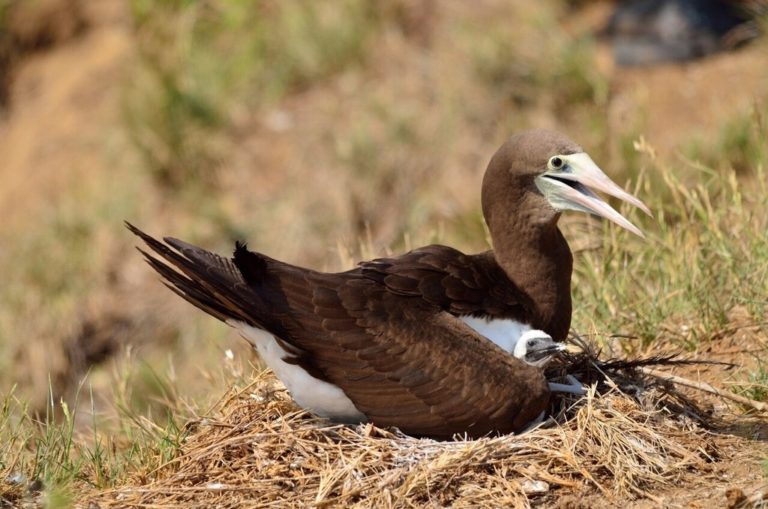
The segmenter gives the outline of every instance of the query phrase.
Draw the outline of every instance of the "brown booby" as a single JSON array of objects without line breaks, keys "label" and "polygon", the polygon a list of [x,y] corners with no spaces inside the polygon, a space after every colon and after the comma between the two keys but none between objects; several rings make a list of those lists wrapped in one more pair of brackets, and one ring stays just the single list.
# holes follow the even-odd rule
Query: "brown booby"
[{"label": "brown booby", "polygon": [[649,211],[640,201],[613,183],[581,148],[562,134],[545,130],[533,130],[512,136],[495,154],[489,164],[482,183],[482,209],[493,241],[493,250],[470,256],[447,246],[430,245],[396,257],[363,262],[356,269],[339,273],[324,273],[294,266],[249,250],[238,241],[232,258],[225,258],[170,237],[159,242],[128,223],[128,228],[146,242],[153,254],[141,251],[169,288],[199,308],[239,330],[303,408],[340,422],[370,421],[380,426],[395,426],[410,435],[448,438],[458,433],[471,436],[522,431],[542,413],[548,404],[549,387],[538,365],[552,354],[554,341],[564,341],[570,326],[572,254],[556,223],[563,209],[578,210],[602,216],[641,236],[640,231],[592,191],[601,191]]}]

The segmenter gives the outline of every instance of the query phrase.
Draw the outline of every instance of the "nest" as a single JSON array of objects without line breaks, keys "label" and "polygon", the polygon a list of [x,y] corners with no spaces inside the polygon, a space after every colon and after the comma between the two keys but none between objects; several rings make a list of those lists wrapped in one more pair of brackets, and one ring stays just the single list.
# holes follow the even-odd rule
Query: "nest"
[{"label": "nest", "polygon": [[702,411],[668,385],[643,378],[633,366],[597,362],[594,352],[587,352],[561,362],[554,370],[598,377],[585,397],[553,397],[551,418],[540,427],[525,434],[443,442],[414,438],[368,424],[355,426],[335,425],[298,410],[284,389],[275,389],[276,379],[268,372],[261,373],[248,387],[231,390],[209,417],[190,423],[187,436],[177,457],[150,473],[138,473],[133,484],[104,492],[89,500],[101,507],[119,507],[360,506],[481,506],[526,507],[532,503],[550,501],[566,492],[599,493],[609,504],[623,498],[646,497],[692,473],[699,475],[709,470],[717,452],[716,440],[702,425]]}]

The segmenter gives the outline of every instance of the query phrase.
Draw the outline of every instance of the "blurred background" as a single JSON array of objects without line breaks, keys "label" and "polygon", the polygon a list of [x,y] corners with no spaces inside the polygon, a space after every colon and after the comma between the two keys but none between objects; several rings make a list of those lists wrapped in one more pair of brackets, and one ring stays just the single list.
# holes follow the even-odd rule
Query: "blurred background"
[{"label": "blurred background", "polygon": [[[237,238],[270,256],[322,270],[341,270],[362,259],[439,241],[472,252],[489,248],[478,199],[482,174],[492,153],[512,132],[533,127],[553,128],[571,135],[619,185],[628,186],[654,209],[655,220],[631,216],[649,234],[647,243],[588,217],[565,215],[562,223],[576,256],[574,329],[587,334],[623,335],[621,350],[632,353],[665,345],[700,352],[726,341],[738,342],[741,325],[757,326],[756,341],[764,351],[768,286],[766,228],[766,99],[768,95],[768,48],[761,35],[763,2],[487,0],[334,0],[0,0],[0,389],[28,403],[31,412],[44,412],[48,401],[73,401],[87,375],[88,408],[116,399],[141,411],[179,407],[178,400],[222,393],[221,376],[246,376],[257,360],[236,334],[167,291],[133,248],[137,242],[121,224],[127,219],[154,235],[172,235],[227,254]],[[768,379],[759,356],[748,376]]]}]

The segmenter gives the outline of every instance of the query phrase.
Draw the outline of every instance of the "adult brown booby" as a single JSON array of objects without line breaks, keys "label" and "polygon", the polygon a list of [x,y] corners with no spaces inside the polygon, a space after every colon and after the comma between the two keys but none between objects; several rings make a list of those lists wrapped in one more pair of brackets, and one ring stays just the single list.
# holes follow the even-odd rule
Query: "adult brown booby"
[{"label": "adult brown booby", "polygon": [[144,240],[154,254],[141,251],[169,288],[199,308],[239,330],[288,389],[298,404],[316,414],[342,422],[371,421],[380,426],[397,426],[406,434],[443,438],[465,433],[470,436],[521,431],[543,413],[549,401],[549,387],[540,369],[509,354],[516,352],[525,359],[535,341],[525,342],[530,348],[516,348],[519,338],[545,335],[562,342],[570,327],[572,254],[556,223],[563,210],[572,209],[600,215],[639,235],[640,231],[592,191],[601,191],[649,211],[640,201],[614,184],[580,147],[561,134],[545,130],[533,130],[512,136],[492,157],[482,183],[482,209],[491,234],[494,250],[469,256],[447,246],[430,245],[396,257],[363,262],[358,268],[343,273],[321,273],[275,260],[237,243],[231,260],[170,237],[159,242],[128,223],[129,229]]}]

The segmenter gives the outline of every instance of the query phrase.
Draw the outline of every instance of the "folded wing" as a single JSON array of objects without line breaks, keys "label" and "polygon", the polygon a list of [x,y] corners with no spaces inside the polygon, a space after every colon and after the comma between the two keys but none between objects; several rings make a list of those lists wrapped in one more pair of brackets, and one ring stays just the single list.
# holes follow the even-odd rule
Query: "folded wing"
[{"label": "folded wing", "polygon": [[[455,299],[454,287],[442,278],[443,291],[429,291],[428,283],[421,292],[426,298],[408,299],[410,284],[389,278],[380,260],[377,269],[364,266],[361,270],[338,274],[319,273],[280,262],[238,246],[231,260],[174,239],[159,242],[129,224],[129,228],[146,242],[153,254],[144,252],[148,262],[177,294],[222,321],[239,321],[272,333],[286,353],[282,361],[297,365],[315,378],[339,387],[369,420],[381,426],[396,426],[408,434],[444,438],[460,433],[478,436],[493,432],[507,433],[521,430],[547,407],[549,391],[542,373],[507,354],[447,312],[474,300]],[[441,292],[457,304],[446,304],[440,297]]]}]

